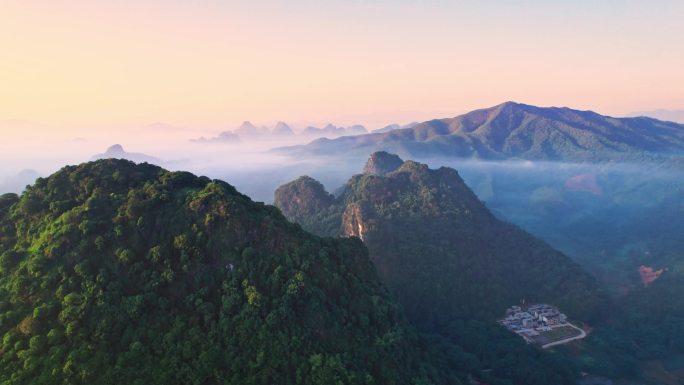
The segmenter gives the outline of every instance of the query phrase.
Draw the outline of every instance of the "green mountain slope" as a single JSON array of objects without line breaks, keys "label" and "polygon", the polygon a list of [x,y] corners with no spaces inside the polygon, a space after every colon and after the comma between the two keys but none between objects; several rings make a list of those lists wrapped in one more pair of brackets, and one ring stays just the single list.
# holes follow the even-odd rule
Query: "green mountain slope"
[{"label": "green mountain slope", "polygon": [[[445,167],[435,170],[417,162],[407,161],[395,170],[381,175],[361,174],[353,176],[347,183],[343,194],[328,206],[300,222],[310,231],[328,235],[357,236],[368,246],[372,258],[385,282],[398,293],[410,315],[434,322],[455,316],[489,318],[498,316],[507,305],[524,300],[554,302],[576,317],[589,317],[594,310],[596,285],[593,279],[567,257],[515,226],[501,221],[494,217],[465,184],[456,171]],[[310,200],[301,199],[285,185],[276,192],[275,203],[286,216],[298,220],[301,212],[312,212]],[[330,217],[338,219],[337,226],[327,225]],[[307,178],[290,183],[296,185],[312,179]]]},{"label": "green mountain slope", "polygon": [[[573,319],[586,321],[594,319],[603,301],[593,278],[567,257],[515,226],[501,221],[494,217],[465,184],[456,171],[450,168],[430,169],[425,165],[410,160],[394,168],[367,165],[366,170],[384,170],[374,174],[362,174],[351,177],[344,188],[344,193],[327,207],[299,221],[306,230],[325,235],[357,236],[363,240],[383,280],[398,297],[412,322],[424,332],[438,334],[476,354],[484,364],[497,368],[495,374],[513,379],[518,383],[568,383],[563,380],[544,378],[547,369],[533,366],[527,359],[543,362],[544,358],[516,348],[501,331],[494,321],[503,314],[505,308],[521,301],[551,303],[557,305]],[[303,212],[311,212],[310,202],[299,198],[289,184],[276,190],[275,205],[282,208],[285,215],[294,219]],[[291,183],[297,186],[314,184],[309,177]],[[388,159],[389,155],[380,153],[372,156],[370,162],[380,159]],[[508,353],[518,351],[518,356],[513,357]]]},{"label": "green mountain slope", "polygon": [[361,242],[353,239],[321,239],[286,221],[277,209],[253,202],[228,184],[182,172],[169,172],[155,166],[109,159],[66,168],[30,187],[21,197],[9,194],[0,198],[0,384],[372,384],[459,383],[452,370],[436,369],[440,359],[428,359],[420,341],[404,325],[403,316],[380,282]]},{"label": "green mountain slope", "polygon": [[645,117],[629,118],[615,118],[598,114],[594,112],[552,107],[544,108],[511,102],[507,102],[490,108],[477,110],[452,118],[430,120],[410,128],[382,133],[339,138],[334,140],[320,139],[307,145],[279,149],[280,152],[300,155],[367,154],[373,151],[385,150],[407,156],[422,157],[449,156],[496,160],[514,158],[533,160],[545,160],[583,162],[618,160],[637,160],[660,155],[684,155],[684,125]]}]

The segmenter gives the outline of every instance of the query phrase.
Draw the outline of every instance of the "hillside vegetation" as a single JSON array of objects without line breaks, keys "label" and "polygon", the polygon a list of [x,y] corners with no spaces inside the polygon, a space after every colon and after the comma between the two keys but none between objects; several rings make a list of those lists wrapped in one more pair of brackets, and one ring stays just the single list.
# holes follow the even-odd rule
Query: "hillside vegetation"
[{"label": "hillside vegetation", "polygon": [[[366,245],[382,279],[399,299],[411,321],[423,332],[437,334],[475,354],[485,366],[494,366],[496,375],[512,378],[518,383],[571,383],[571,376],[552,377],[542,363],[538,366],[530,361],[542,362],[552,356],[540,356],[517,346],[503,334],[494,321],[501,316],[507,307],[522,301],[553,303],[575,319],[589,321],[596,319],[603,299],[593,278],[567,257],[515,226],[501,221],[494,217],[465,184],[456,171],[450,168],[430,169],[425,165],[410,160],[393,167],[367,165],[365,170],[383,170],[372,174],[360,174],[351,177],[343,189],[343,193],[328,206],[301,220],[301,212],[315,212],[307,205],[316,204],[298,197],[293,186],[318,186],[309,178],[303,178],[277,189],[275,205],[281,207],[285,215],[299,222],[307,230],[324,235],[353,236],[361,238]],[[388,154],[379,153],[371,156],[370,162],[388,158]]]},{"label": "hillside vegetation", "polygon": [[108,159],[65,168],[30,187],[22,196],[2,195],[0,203],[0,384],[410,384],[415,383],[460,384],[456,363],[442,364],[442,356],[428,356],[425,346],[404,322],[404,317],[379,280],[362,243],[356,239],[326,239],[313,236],[287,221],[276,208],[255,203],[226,183],[182,172],[169,172],[155,166]]}]

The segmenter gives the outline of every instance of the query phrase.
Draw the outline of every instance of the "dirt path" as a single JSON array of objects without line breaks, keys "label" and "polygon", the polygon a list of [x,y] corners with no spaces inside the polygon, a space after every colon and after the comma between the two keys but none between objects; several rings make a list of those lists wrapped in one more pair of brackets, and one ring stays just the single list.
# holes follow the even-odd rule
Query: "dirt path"
[{"label": "dirt path", "polygon": [[585,331],[580,328],[579,328],[572,324],[568,323],[562,326],[569,326],[581,332],[580,333],[580,334],[576,336],[557,341],[548,344],[542,345],[543,350],[544,349],[558,345],[563,344],[568,342],[585,338],[587,335]]}]

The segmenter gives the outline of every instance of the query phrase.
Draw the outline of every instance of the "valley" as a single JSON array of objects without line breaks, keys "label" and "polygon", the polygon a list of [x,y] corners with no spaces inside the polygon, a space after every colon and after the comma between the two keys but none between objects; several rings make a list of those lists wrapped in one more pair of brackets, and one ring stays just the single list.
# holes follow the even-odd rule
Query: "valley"
[{"label": "valley", "polygon": [[684,385],[684,1],[332,0],[179,1],[9,0],[0,4],[0,385]]},{"label": "valley", "polygon": [[[362,240],[359,252],[368,254],[365,270],[387,291],[388,306],[400,309],[392,318],[400,322],[377,337],[393,346],[398,341],[423,346],[405,357],[413,367],[430,364],[429,374],[415,374],[435,382],[464,383],[470,376],[492,384],[575,384],[581,371],[623,383],[669,383],[678,377],[676,366],[661,364],[680,354],[682,261],[679,231],[684,225],[681,213],[684,172],[676,155],[649,153],[613,161],[542,159],[481,159],[433,155],[407,160],[383,150],[366,156],[302,154],[290,164],[286,153],[268,154],[281,163],[247,169],[226,170],[209,162],[196,162],[189,167],[236,183],[236,187],[266,202],[273,202],[286,218],[316,236]],[[153,208],[165,205],[167,195],[183,192],[188,174],[110,161],[109,157],[133,158],[137,161],[159,161],[150,155],[125,152],[122,146],[113,146],[105,153],[94,157],[104,159],[39,179],[20,196],[5,193],[0,201],[6,223],[40,212],[55,212],[35,223],[37,233],[62,228],[64,219],[85,214],[60,214],[59,204],[72,210],[83,205],[95,216],[108,212],[106,206],[144,185],[130,184],[107,199],[102,193],[141,173],[151,172],[180,182],[161,181],[159,193],[145,190]],[[46,247],[44,241],[34,235],[23,243],[6,243],[3,259],[5,278],[7,293],[13,293],[15,277],[28,277],[56,264],[52,258],[77,258],[85,249],[102,256],[107,237],[92,247],[65,240],[36,254],[31,247]],[[521,328],[512,333],[497,323],[501,309],[522,299],[555,305],[574,320]],[[248,306],[262,304],[264,286],[249,284],[264,277],[241,270],[239,259],[219,257],[216,263],[231,267],[231,274],[251,276],[245,282],[234,281]],[[40,340],[44,328],[28,331],[33,319],[8,313],[6,326],[19,330],[9,357],[22,351],[22,338]],[[172,256],[165,268],[152,274],[168,285],[186,275]],[[93,178],[94,189],[60,196],[74,182],[86,180],[91,170],[109,170]],[[119,213],[111,219],[91,219],[93,230],[81,225],[83,234],[102,234],[108,221],[123,218]],[[212,231],[215,215],[225,215],[228,206],[219,205],[216,213],[192,220]],[[124,258],[146,258],[157,245],[150,244]],[[344,358],[331,358],[330,365],[357,366]],[[158,234],[138,219],[139,233]],[[225,182],[202,177],[198,185]],[[283,236],[268,236],[262,241],[271,244]],[[62,320],[45,318],[49,325],[59,325]],[[310,353],[309,362],[318,362],[318,353]],[[492,118],[501,120],[506,108]],[[12,236],[4,235],[5,242],[15,242]],[[110,372],[118,378],[126,373]]]}]

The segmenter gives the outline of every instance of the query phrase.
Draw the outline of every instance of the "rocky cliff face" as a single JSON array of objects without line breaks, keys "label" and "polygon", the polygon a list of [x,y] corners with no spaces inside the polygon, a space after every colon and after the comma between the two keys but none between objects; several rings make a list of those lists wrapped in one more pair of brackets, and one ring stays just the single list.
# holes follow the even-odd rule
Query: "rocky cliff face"
[{"label": "rocky cliff face", "polygon": [[342,217],[342,231],[344,236],[354,236],[363,240],[366,233],[372,229],[373,225],[372,213],[370,208],[360,203],[352,203],[346,207]]},{"label": "rocky cliff face", "polygon": [[384,151],[372,153],[363,170],[363,174],[376,175],[384,175],[398,169],[402,166],[403,162],[397,155],[388,153]]}]

